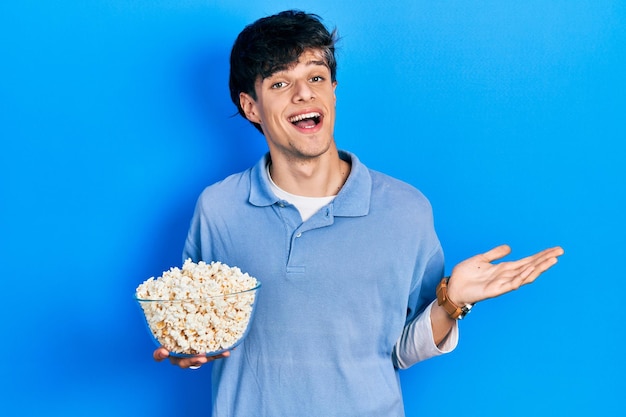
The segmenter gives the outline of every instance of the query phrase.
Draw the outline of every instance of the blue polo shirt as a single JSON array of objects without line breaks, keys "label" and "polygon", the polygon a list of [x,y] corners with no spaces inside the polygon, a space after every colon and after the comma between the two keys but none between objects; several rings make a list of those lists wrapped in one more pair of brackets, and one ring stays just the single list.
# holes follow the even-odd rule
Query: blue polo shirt
[{"label": "blue polo shirt", "polygon": [[262,282],[256,314],[246,340],[225,359],[212,363],[213,417],[333,417],[398,417],[404,414],[394,347],[405,327],[425,311],[435,297],[435,288],[444,271],[442,250],[434,229],[431,206],[425,197],[412,186],[366,167],[352,154],[340,151],[340,156],[351,163],[350,175],[336,198],[303,223],[296,208],[272,194],[266,168],[269,154],[251,168],[206,188],[199,198],[182,256],[197,261],[219,261],[242,269]]}]

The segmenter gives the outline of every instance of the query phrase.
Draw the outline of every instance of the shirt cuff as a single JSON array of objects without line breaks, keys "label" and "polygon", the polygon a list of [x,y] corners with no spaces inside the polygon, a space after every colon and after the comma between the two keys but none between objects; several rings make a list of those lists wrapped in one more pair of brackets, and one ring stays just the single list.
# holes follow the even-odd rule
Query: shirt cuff
[{"label": "shirt cuff", "polygon": [[394,347],[393,355],[396,368],[405,369],[421,361],[453,351],[458,344],[459,336],[458,322],[456,320],[449,333],[439,346],[435,344],[434,340],[430,315],[432,306],[436,299],[418,316],[411,322],[404,327],[403,332]]}]

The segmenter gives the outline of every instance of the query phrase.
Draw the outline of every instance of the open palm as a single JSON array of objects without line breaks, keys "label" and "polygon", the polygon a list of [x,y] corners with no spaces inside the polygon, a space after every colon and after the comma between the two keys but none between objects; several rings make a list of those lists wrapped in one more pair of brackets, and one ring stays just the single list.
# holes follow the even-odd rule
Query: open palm
[{"label": "open palm", "polygon": [[541,274],[557,263],[557,258],[564,253],[562,247],[553,247],[516,261],[492,263],[506,256],[512,251],[508,245],[501,245],[486,252],[467,259],[454,267],[448,284],[449,288],[448,294],[451,300],[457,305],[472,304],[486,299],[495,297],[517,289],[523,285],[531,283]]}]

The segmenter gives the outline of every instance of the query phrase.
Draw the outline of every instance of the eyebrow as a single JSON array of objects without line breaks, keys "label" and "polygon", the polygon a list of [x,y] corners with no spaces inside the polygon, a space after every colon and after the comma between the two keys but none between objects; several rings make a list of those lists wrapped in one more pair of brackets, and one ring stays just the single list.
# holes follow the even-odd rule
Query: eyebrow
[{"label": "eyebrow", "polygon": [[[266,77],[261,76],[261,80],[263,80],[271,78],[282,72],[287,71],[288,71],[290,66],[292,65],[294,66],[298,64],[298,61],[294,61],[294,62],[290,64],[280,68],[270,74]],[[305,66],[322,66],[327,68],[330,69],[328,63],[324,60],[313,59],[305,62],[304,63]]]},{"label": "eyebrow", "polygon": [[305,65],[316,65],[329,67],[325,60],[310,60],[305,63]]}]

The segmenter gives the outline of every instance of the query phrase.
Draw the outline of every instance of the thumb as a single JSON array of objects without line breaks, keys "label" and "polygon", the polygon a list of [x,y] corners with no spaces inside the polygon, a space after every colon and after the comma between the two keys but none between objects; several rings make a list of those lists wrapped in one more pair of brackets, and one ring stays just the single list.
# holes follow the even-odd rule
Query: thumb
[{"label": "thumb", "polygon": [[166,348],[160,347],[153,352],[153,358],[157,361],[161,361],[165,359],[169,356],[169,352],[165,349]]},{"label": "thumb", "polygon": [[482,256],[490,263],[494,261],[502,258],[506,256],[511,253],[511,248],[507,245],[500,245],[482,254]]}]

